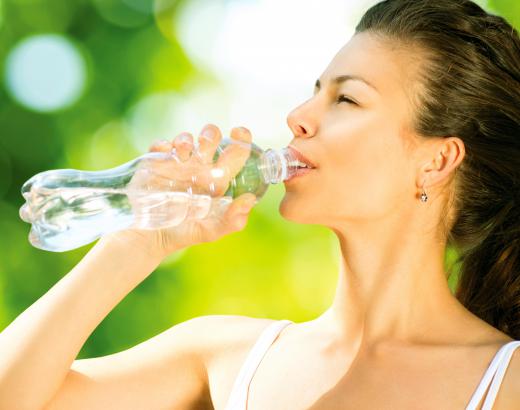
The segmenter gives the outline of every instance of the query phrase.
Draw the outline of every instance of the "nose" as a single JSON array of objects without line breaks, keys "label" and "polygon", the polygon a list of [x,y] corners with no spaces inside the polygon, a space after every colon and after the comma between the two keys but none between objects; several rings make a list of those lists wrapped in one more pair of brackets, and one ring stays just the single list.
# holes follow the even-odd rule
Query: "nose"
[{"label": "nose", "polygon": [[317,130],[317,121],[311,116],[309,111],[306,108],[306,104],[304,104],[291,111],[287,117],[287,123],[293,134],[297,137],[305,138],[309,138],[315,135]]}]

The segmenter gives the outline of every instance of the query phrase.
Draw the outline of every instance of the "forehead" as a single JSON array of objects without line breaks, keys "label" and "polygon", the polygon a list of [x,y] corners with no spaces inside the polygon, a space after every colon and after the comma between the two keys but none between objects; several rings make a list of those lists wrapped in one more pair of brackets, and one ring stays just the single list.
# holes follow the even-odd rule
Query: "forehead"
[{"label": "forehead", "polygon": [[[376,87],[382,97],[389,96],[393,96],[404,93],[406,85],[406,80],[410,78],[411,72],[411,66],[407,61],[408,59],[403,51],[396,48],[391,48],[389,44],[381,41],[369,33],[359,33],[354,36],[339,50],[320,77],[323,83],[336,76],[341,75],[357,75],[365,79]],[[353,81],[351,84],[358,83]]]}]

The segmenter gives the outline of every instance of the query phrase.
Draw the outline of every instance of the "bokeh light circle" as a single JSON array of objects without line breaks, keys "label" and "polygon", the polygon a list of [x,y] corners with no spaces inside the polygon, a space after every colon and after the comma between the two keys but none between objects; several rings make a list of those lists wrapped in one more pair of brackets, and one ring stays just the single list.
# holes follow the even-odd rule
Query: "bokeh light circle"
[{"label": "bokeh light circle", "polygon": [[81,95],[85,87],[87,73],[85,60],[75,45],[64,36],[54,34],[33,35],[19,42],[9,54],[6,61],[5,76],[6,87],[11,96],[21,104],[35,111],[47,112],[54,111],[68,107],[76,102]]},{"label": "bokeh light circle", "polygon": [[227,105],[221,102],[230,99],[224,90],[218,86],[202,82],[196,84],[186,84],[186,91],[180,92],[167,91],[148,95],[137,102],[128,112],[126,117],[129,126],[131,143],[139,152],[146,152],[154,141],[161,139],[171,140],[178,134],[185,131],[192,133],[196,138],[206,123],[215,123],[227,137],[229,125]]}]

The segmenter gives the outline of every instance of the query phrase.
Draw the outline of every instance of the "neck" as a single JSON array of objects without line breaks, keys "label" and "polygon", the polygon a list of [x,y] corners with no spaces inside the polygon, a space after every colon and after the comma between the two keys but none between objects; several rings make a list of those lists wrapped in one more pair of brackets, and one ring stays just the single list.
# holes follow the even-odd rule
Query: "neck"
[{"label": "neck", "polygon": [[383,226],[379,223],[372,227],[349,227],[343,231],[336,230],[341,250],[339,276],[333,304],[324,315],[334,332],[346,338],[371,345],[391,341],[403,343],[441,343],[460,334],[460,328],[456,328],[455,319],[468,320],[469,316],[463,307],[454,296],[449,288],[444,267],[444,255],[446,243],[438,240],[432,233],[433,229],[419,228],[408,218],[406,223],[396,220]]}]

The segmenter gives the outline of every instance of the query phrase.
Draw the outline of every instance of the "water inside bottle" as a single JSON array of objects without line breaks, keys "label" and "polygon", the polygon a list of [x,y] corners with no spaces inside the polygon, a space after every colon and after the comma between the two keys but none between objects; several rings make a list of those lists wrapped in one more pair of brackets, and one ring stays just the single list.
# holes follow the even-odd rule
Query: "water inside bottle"
[{"label": "water inside bottle", "polygon": [[222,213],[232,201],[231,197],[226,196],[214,198],[208,195],[192,194],[181,192],[155,191],[83,187],[65,187],[49,188],[33,186],[30,192],[24,193],[27,203],[20,208],[20,215],[23,220],[33,224],[29,238],[32,245],[41,249],[60,251],[73,249],[91,242],[106,233],[128,228],[153,229],[175,226],[181,224],[184,220],[199,219]]}]

